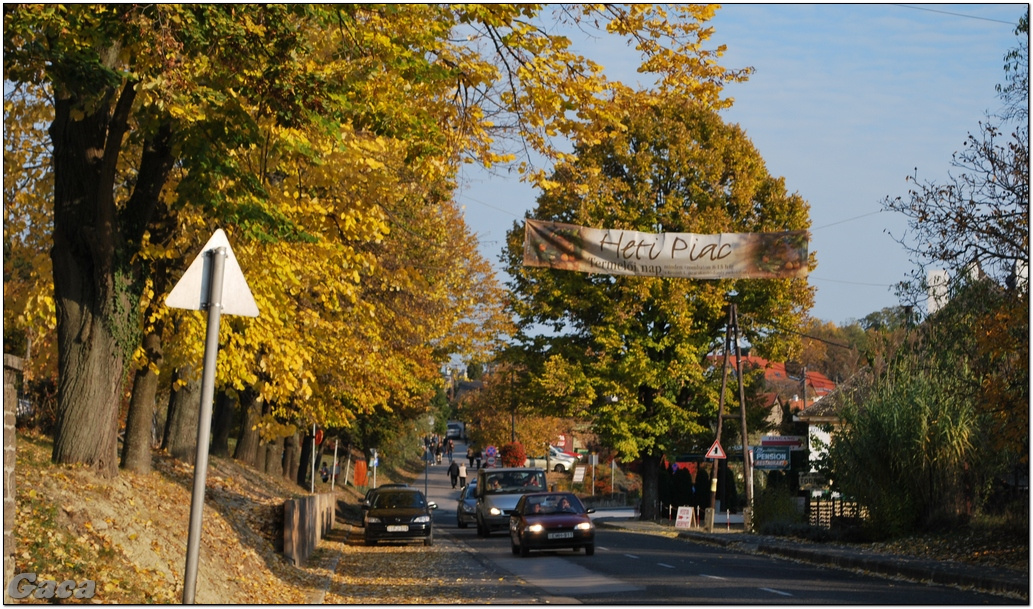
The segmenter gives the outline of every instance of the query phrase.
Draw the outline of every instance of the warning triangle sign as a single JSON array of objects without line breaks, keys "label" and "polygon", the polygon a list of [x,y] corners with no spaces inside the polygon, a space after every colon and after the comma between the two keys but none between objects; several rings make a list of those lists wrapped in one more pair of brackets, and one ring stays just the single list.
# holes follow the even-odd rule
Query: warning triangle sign
[{"label": "warning triangle sign", "polygon": [[223,282],[223,292],[221,300],[223,314],[255,317],[259,315],[259,311],[224,231],[218,228],[165,299],[167,307],[200,310],[207,304],[210,278],[210,257],[205,254],[209,251],[222,247],[226,249],[227,258],[225,262]]},{"label": "warning triangle sign", "polygon": [[720,444],[719,441],[715,441],[714,443],[706,454],[704,458],[715,459],[723,459],[727,458],[727,457]]}]

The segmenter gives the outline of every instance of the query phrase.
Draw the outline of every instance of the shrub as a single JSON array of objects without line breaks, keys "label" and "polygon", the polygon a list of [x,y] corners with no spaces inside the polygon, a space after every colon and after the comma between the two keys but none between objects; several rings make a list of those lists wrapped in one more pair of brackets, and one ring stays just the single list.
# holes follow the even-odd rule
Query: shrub
[{"label": "shrub", "polygon": [[522,467],[527,459],[525,450],[521,443],[517,441],[503,445],[500,450],[500,455],[503,467]]}]

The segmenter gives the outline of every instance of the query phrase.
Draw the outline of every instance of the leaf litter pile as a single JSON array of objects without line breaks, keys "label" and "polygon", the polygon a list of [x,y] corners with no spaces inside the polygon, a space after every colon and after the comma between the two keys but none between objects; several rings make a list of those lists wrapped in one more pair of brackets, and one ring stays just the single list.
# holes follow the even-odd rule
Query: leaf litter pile
[{"label": "leaf litter pile", "polygon": [[[146,476],[122,470],[114,480],[103,479],[85,467],[52,464],[50,439],[18,431],[16,464],[15,573],[32,572],[40,579],[96,581],[95,598],[78,602],[109,603],[180,603],[182,595],[194,467],[163,455],[155,456],[155,470]],[[297,569],[277,550],[277,540],[282,537],[283,501],[299,493],[287,484],[228,459],[210,458],[196,590],[196,603],[302,604],[322,580],[318,569]],[[19,602],[47,602],[30,598]]]}]

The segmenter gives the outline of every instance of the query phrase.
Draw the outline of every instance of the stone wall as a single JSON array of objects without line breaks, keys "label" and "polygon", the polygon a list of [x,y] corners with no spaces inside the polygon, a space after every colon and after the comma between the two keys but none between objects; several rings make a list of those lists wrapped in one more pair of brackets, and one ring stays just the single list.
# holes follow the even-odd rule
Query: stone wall
[{"label": "stone wall", "polygon": [[321,539],[330,532],[334,525],[336,496],[334,493],[320,493],[286,501],[284,505],[284,555],[296,566],[300,566],[312,555]]},{"label": "stone wall", "polygon": [[4,354],[4,393],[3,397],[4,411],[3,481],[4,497],[3,511],[4,515],[3,545],[4,551],[4,581],[5,585],[4,604],[12,602],[6,592],[6,584],[12,580],[14,573],[15,541],[13,535],[14,522],[16,511],[15,497],[16,423],[16,412],[18,401],[17,383],[22,369],[22,358]]}]

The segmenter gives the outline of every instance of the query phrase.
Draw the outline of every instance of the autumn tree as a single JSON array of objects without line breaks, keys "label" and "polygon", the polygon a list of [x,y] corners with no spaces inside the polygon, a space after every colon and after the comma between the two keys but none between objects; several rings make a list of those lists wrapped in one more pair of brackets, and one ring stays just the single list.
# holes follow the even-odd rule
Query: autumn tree
[{"label": "autumn tree", "polygon": [[[728,280],[705,281],[639,276],[615,276],[523,267],[523,227],[517,225],[508,235],[507,266],[514,295],[513,308],[525,329],[539,323],[547,331],[521,337],[543,390],[593,422],[594,432],[625,461],[643,460],[643,518],[656,517],[659,467],[664,454],[675,449],[679,439],[703,432],[714,419],[719,401],[720,371],[711,367],[709,358],[723,343],[729,301],[737,302],[741,318],[772,321],[782,328],[798,328],[812,300],[812,289],[802,279]],[[685,95],[640,93],[615,97],[612,110],[620,115],[621,128],[599,130],[592,139],[577,144],[570,162],[562,163],[550,178],[553,185],[538,198],[532,217],[586,226],[658,232],[712,233],[777,231],[808,228],[808,206],[799,196],[786,193],[783,180],[769,176],[761,158],[740,127],[725,124],[713,109]],[[771,332],[771,325],[756,321],[742,327],[742,336],[771,359],[791,354],[799,341],[794,334]],[[726,403],[738,403],[730,390]]]},{"label": "autumn tree", "polygon": [[[391,402],[411,402],[426,393],[428,352],[419,352],[418,371],[400,360],[408,343],[386,332],[383,343],[397,345],[394,360],[357,341],[337,341],[342,326],[378,323],[379,308],[399,303],[370,295],[432,287],[425,301],[449,298],[432,292],[456,280],[426,282],[396,264],[394,278],[382,266],[392,255],[377,248],[425,206],[447,208],[459,162],[471,161],[493,166],[511,161],[514,142],[549,159],[564,159],[565,136],[589,143],[601,125],[615,125],[611,96],[623,86],[607,80],[598,64],[575,53],[565,36],[550,34],[549,22],[589,29],[635,43],[643,68],[664,88],[690,91],[695,99],[717,106],[722,83],[745,76],[716,65],[722,49],[703,50],[711,6],[590,5],[550,8],[534,5],[18,5],[5,9],[4,77],[27,96],[5,106],[5,127],[30,135],[32,149],[5,166],[21,189],[4,195],[33,212],[16,214],[36,240],[23,259],[50,251],[54,300],[27,289],[21,328],[42,333],[49,318],[55,330],[59,413],[53,459],[88,463],[107,473],[113,472],[120,401],[132,365],[141,370],[139,391],[152,391],[146,370],[164,375],[198,359],[202,316],[162,310],[163,296],[216,226],[225,227],[263,316],[224,325],[218,379],[222,391],[252,386],[282,415],[345,423]],[[434,354],[477,323],[458,323],[442,335],[440,323],[427,338]],[[468,295],[453,294],[458,314],[445,319],[481,320]],[[27,193],[23,175],[45,156],[52,162],[31,179],[41,189]],[[546,172],[525,162],[517,166],[534,184],[547,185]],[[391,397],[376,382],[387,374],[404,382],[390,384]],[[477,349],[493,341],[486,337],[452,346]],[[368,328],[351,336],[361,339],[379,332]]]}]

